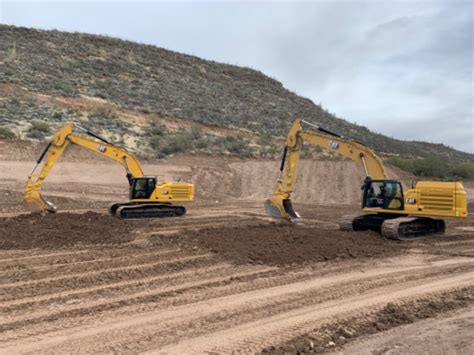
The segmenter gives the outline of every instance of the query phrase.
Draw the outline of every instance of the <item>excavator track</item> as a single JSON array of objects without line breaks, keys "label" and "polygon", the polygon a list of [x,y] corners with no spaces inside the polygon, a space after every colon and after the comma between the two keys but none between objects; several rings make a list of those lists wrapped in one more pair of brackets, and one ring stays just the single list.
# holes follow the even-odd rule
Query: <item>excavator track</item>
[{"label": "excavator track", "polygon": [[386,238],[398,240],[414,240],[443,234],[445,230],[445,224],[443,220],[423,217],[402,217],[400,218],[388,219],[384,221],[381,227],[381,234]]},{"label": "excavator track", "polygon": [[363,229],[358,228],[358,222],[362,216],[359,214],[351,214],[349,215],[344,215],[339,221],[339,227],[341,231],[346,231],[350,232],[360,230],[367,230],[367,228]]},{"label": "excavator track", "polygon": [[343,216],[339,222],[339,227],[341,231],[356,231],[373,230],[378,232],[388,239],[399,240],[415,240],[442,234],[445,230],[445,224],[443,220],[424,217],[415,217],[403,216],[399,217],[386,215],[371,214],[361,215],[354,214]]},{"label": "excavator track", "polygon": [[185,215],[186,211],[185,207],[181,206],[177,206],[165,203],[148,203],[138,204],[126,203],[124,204],[115,204],[110,207],[109,211],[112,216],[121,219],[136,219],[159,218],[180,217]]}]

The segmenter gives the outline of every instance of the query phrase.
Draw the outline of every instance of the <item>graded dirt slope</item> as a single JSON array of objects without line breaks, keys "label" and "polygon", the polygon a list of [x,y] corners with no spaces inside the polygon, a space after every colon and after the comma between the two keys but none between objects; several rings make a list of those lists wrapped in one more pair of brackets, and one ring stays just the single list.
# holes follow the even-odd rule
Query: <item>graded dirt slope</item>
[{"label": "graded dirt slope", "polygon": [[[145,174],[157,176],[159,180],[178,180],[194,182],[196,186],[197,202],[208,202],[236,200],[263,201],[276,189],[279,165],[278,161],[243,161],[233,158],[214,158],[206,156],[177,157],[172,160],[153,164],[143,163]],[[120,200],[126,200],[128,195],[128,184],[122,167],[103,158],[99,159],[93,154],[77,157],[73,155],[70,159],[60,160],[49,175],[41,191],[53,202],[57,202],[59,209],[70,209],[75,207],[60,198],[73,199],[77,201],[77,208],[93,207],[99,201],[103,202],[101,206]],[[299,165],[297,181],[293,197],[295,202],[307,202],[325,204],[358,204],[360,200],[360,186],[363,180],[363,170],[350,161],[303,161]],[[21,192],[28,176],[35,165],[33,161],[0,160],[0,195],[3,189],[4,203],[0,208],[4,212],[17,212],[21,199]],[[388,168],[389,178],[400,178],[399,173]]]}]

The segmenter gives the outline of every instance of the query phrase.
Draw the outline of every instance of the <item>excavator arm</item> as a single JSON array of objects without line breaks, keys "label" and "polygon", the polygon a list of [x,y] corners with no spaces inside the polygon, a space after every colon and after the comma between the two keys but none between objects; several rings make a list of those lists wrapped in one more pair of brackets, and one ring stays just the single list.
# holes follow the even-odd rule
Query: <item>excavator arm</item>
[{"label": "excavator arm", "polygon": [[[296,179],[297,168],[303,144],[306,143],[324,148],[335,152],[340,155],[351,159],[364,168],[367,179],[385,179],[385,170],[381,161],[372,150],[360,143],[356,142],[307,122],[300,119],[296,119],[289,131],[280,166],[280,175],[277,181],[277,189],[270,199],[265,202],[265,208],[269,214],[275,217],[291,220],[299,218],[299,216],[292,207],[291,201],[291,197]],[[311,131],[303,130],[302,123],[305,123],[315,128],[317,131]]]},{"label": "excavator arm", "polygon": [[[127,178],[138,177],[144,176],[142,169],[136,158],[124,149],[113,145],[108,142],[103,138],[83,128],[72,123],[68,123],[62,128],[58,130],[46,147],[38,159],[35,167],[29,177],[24,192],[24,200],[29,203],[37,204],[42,209],[51,212],[55,212],[56,208],[52,203],[44,199],[41,194],[41,188],[49,174],[70,143],[74,144],[82,147],[108,158],[116,161],[124,167],[127,173]],[[90,139],[72,134],[74,126],[96,139]],[[39,172],[36,172],[41,162],[45,162]]]}]

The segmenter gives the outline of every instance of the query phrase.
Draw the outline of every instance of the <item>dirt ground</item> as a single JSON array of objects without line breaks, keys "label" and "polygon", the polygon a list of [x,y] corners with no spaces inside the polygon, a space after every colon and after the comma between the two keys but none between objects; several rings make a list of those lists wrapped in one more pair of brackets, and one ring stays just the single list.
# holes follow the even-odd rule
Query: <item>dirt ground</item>
[{"label": "dirt ground", "polygon": [[[272,176],[276,163],[207,159],[200,157],[180,157],[157,165],[147,164],[145,170],[175,178],[181,177],[197,182],[198,200],[188,206],[188,214],[183,218],[148,221],[120,221],[107,216],[107,205],[127,198],[127,185],[121,169],[94,161],[78,163],[70,156],[46,184],[45,195],[59,207],[59,213],[52,215],[33,213],[21,200],[21,189],[33,163],[29,161],[0,160],[0,353],[161,353],[165,354],[250,352],[255,353],[307,353],[331,351],[341,353],[408,353],[473,352],[474,218],[449,221],[446,236],[409,242],[387,241],[374,232],[348,233],[338,231],[337,222],[341,215],[358,211],[359,172],[345,162],[327,163],[307,162],[301,173],[300,193],[295,196],[295,207],[304,218],[297,226],[278,223],[267,216],[262,207],[263,197],[270,192],[273,184],[259,179]],[[327,181],[333,192],[323,187]]]}]

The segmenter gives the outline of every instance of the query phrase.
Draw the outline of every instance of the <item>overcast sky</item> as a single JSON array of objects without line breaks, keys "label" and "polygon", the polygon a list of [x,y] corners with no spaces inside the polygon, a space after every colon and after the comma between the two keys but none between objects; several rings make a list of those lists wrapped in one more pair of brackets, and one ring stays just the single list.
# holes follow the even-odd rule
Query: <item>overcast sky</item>
[{"label": "overcast sky", "polygon": [[366,126],[372,130],[397,138],[439,142],[474,154],[474,94],[473,77],[474,1],[380,1],[248,2],[219,2],[97,1],[33,1],[29,2],[0,0],[0,22],[9,24],[40,28],[103,34],[155,45],[213,60],[255,68],[280,81],[289,89],[312,100],[340,117]]}]

